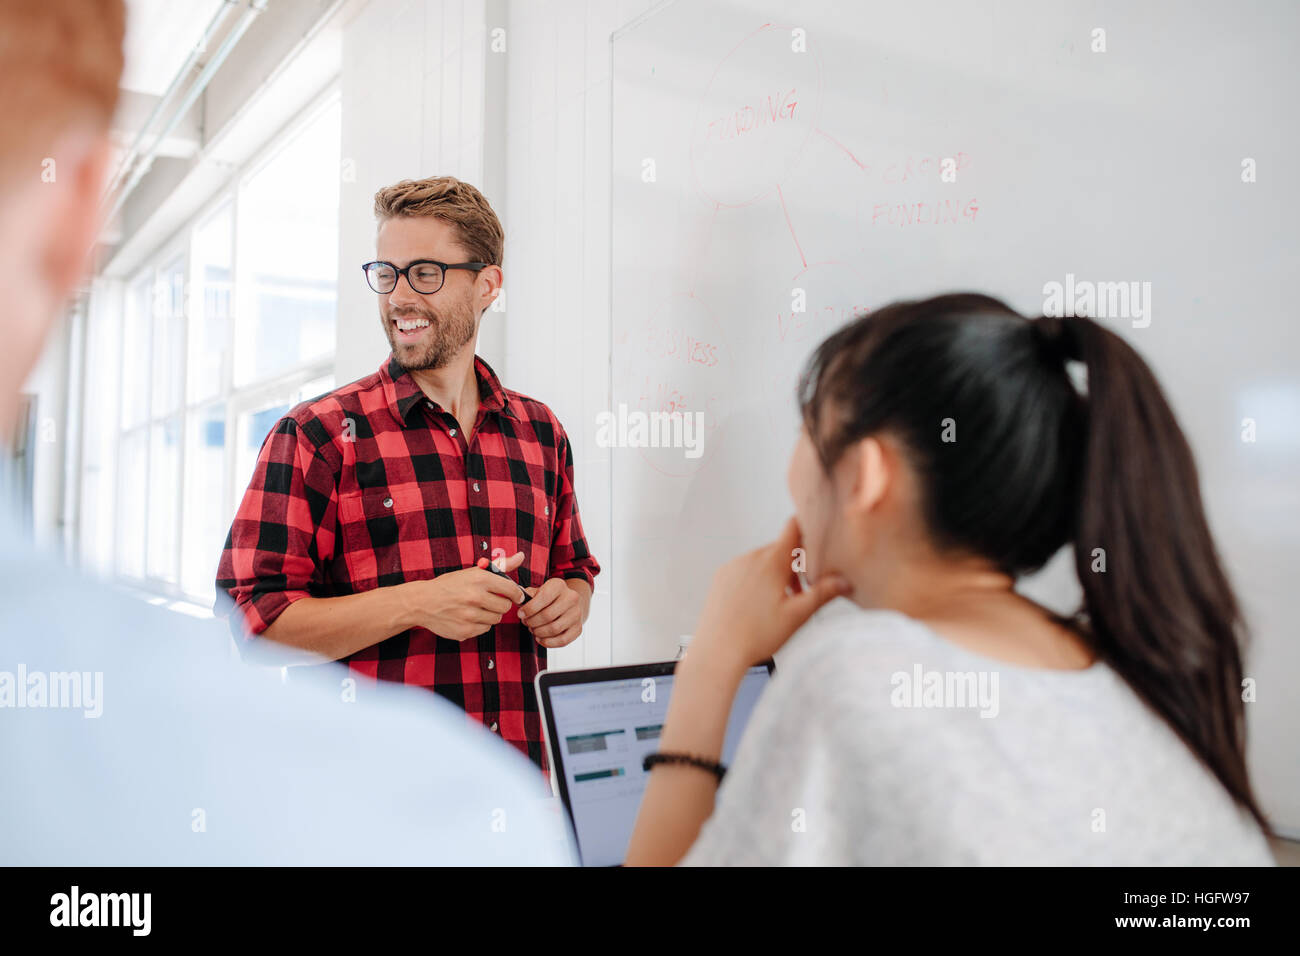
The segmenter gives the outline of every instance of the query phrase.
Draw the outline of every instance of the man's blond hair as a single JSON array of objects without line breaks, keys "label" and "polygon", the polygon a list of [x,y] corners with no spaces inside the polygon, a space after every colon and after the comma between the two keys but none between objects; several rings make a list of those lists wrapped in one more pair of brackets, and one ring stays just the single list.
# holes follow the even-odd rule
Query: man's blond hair
[{"label": "man's blond hair", "polygon": [[434,217],[454,225],[471,260],[496,265],[503,263],[504,232],[498,217],[482,193],[472,185],[450,176],[407,180],[382,188],[375,194],[374,213],[380,224],[393,217]]},{"label": "man's blond hair", "polygon": [[8,179],[20,170],[40,176],[40,161],[63,130],[80,123],[107,129],[117,105],[122,71],[126,13],[123,0],[0,0],[0,170]]}]

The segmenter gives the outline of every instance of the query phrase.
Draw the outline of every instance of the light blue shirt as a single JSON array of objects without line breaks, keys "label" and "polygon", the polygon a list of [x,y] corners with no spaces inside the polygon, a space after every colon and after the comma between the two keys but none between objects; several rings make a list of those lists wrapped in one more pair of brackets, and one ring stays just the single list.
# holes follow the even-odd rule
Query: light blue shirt
[{"label": "light blue shirt", "polygon": [[338,667],[303,668],[313,674],[284,683],[277,669],[258,669],[233,659],[224,627],[149,605],[33,549],[6,514],[0,519],[0,863],[31,865],[569,865],[575,860],[568,826],[535,766],[448,702],[422,689],[373,682]]}]

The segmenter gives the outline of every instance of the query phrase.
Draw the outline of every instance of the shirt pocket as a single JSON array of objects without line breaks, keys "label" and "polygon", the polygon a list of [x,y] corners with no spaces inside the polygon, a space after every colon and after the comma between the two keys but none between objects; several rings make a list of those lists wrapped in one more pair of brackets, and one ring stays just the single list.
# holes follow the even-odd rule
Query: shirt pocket
[{"label": "shirt pocket", "polygon": [[343,558],[353,590],[359,591],[432,576],[433,569],[428,527],[423,497],[418,486],[396,488],[369,488],[341,496],[338,505]]},{"label": "shirt pocket", "polygon": [[549,575],[553,525],[555,514],[555,504],[547,493],[541,481],[525,485],[516,483],[514,487],[517,549],[525,553],[525,562],[521,571],[526,569],[528,579],[524,586],[539,587]]}]

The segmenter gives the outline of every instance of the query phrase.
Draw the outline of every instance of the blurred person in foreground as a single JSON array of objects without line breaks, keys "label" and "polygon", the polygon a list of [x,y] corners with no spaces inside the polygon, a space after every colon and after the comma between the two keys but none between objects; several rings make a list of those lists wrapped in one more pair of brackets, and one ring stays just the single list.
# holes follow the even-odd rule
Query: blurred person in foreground
[{"label": "blurred person in foreground", "polygon": [[[86,577],[33,548],[8,514],[0,516],[0,749],[6,756],[0,780],[0,862],[38,865],[251,864],[567,864],[573,860],[567,830],[528,761],[486,732],[467,727],[454,707],[428,694],[354,678],[283,684],[275,671],[246,668],[232,661],[225,628],[155,608]],[[125,18],[123,0],[6,0],[0,7],[0,254],[0,434],[12,435],[21,386],[82,275],[95,234],[110,155],[109,122],[117,102]]]}]

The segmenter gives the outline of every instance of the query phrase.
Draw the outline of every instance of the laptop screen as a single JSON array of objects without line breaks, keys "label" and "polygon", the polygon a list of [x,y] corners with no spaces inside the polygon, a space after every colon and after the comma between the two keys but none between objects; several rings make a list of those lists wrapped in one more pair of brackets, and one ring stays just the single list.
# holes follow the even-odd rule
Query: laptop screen
[{"label": "laptop screen", "polygon": [[[548,689],[555,731],[552,747],[559,751],[579,851],[584,866],[612,866],[623,862],[648,775],[641,769],[644,756],[657,750],[674,679],[672,673],[658,676],[553,685]],[[750,668],[740,684],[727,726],[722,757],[723,765],[731,764],[745,726],[770,675],[766,664]]]}]

